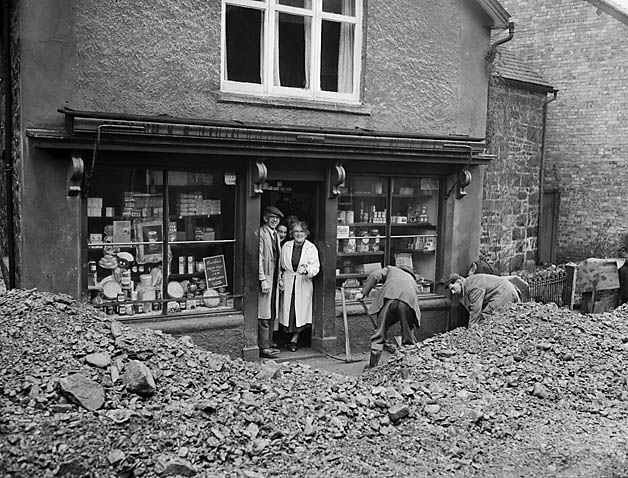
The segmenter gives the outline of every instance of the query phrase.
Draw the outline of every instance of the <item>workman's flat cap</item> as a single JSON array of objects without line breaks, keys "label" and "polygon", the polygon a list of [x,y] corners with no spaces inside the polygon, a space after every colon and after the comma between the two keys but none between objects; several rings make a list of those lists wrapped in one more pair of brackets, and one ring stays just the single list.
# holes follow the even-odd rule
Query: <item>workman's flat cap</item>
[{"label": "workman's flat cap", "polygon": [[449,285],[453,283],[462,278],[458,273],[451,273],[444,283],[445,288],[449,287]]},{"label": "workman's flat cap", "polygon": [[266,206],[264,210],[264,215],[271,214],[278,216],[278,217],[283,219],[284,215],[277,207],[273,206]]},{"label": "workman's flat cap", "polygon": [[404,265],[400,265],[402,266],[398,266],[398,268],[408,273],[409,274],[416,280],[416,275],[414,271],[409,267]]}]

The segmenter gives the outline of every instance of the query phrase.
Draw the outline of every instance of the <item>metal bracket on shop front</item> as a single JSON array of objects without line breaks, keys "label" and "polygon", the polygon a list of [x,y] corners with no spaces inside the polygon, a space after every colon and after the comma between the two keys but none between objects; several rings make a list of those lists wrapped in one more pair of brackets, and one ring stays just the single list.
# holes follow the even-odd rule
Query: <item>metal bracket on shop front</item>
[{"label": "metal bracket on shop front", "polygon": [[72,167],[71,165],[70,176],[68,180],[68,196],[76,196],[80,194],[82,189],[82,185],[84,172],[84,162],[81,156],[80,152],[74,151],[71,155]]},{"label": "metal bracket on shop front", "polygon": [[343,186],[346,178],[346,171],[342,165],[342,161],[336,161],[330,165],[329,177],[328,194],[329,198],[333,198],[337,196],[341,193],[340,187]]},{"label": "metal bracket on shop front", "polygon": [[263,193],[263,185],[266,181],[268,172],[265,164],[264,163],[264,159],[259,159],[254,162],[251,162],[249,166],[249,183],[251,189],[250,192],[251,198]]},{"label": "metal bracket on shop front", "polygon": [[472,183],[472,176],[469,168],[473,155],[473,151],[471,147],[467,145],[444,145],[450,147],[463,148],[467,149],[469,156],[465,165],[458,173],[454,183],[445,195],[445,199],[449,198],[454,189],[456,190],[456,199],[461,199],[467,194],[464,189]]}]

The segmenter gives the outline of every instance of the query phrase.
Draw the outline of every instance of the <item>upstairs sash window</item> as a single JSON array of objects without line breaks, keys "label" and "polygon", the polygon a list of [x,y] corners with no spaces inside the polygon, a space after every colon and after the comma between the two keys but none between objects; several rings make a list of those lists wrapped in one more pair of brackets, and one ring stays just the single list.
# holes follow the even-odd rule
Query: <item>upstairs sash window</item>
[{"label": "upstairs sash window", "polygon": [[362,0],[223,0],[222,91],[248,93],[269,96],[288,96],[336,101],[357,102],[359,98],[359,86]]}]

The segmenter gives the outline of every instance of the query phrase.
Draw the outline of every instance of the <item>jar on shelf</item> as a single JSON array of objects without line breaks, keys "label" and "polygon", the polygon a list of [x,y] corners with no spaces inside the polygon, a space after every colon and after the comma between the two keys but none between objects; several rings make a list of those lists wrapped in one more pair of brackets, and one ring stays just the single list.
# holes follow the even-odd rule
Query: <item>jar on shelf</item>
[{"label": "jar on shelf", "polygon": [[369,246],[369,250],[372,252],[379,252],[380,248],[380,240],[379,229],[375,228],[370,230],[369,235],[371,236]]},{"label": "jar on shelf", "polygon": [[357,243],[357,252],[369,252],[369,248],[370,240],[369,234],[367,230],[364,230],[360,232],[360,237],[358,242]]},{"label": "jar on shelf", "polygon": [[349,238],[345,241],[343,251],[345,253],[352,253],[356,252],[356,240],[354,231],[349,233]]}]

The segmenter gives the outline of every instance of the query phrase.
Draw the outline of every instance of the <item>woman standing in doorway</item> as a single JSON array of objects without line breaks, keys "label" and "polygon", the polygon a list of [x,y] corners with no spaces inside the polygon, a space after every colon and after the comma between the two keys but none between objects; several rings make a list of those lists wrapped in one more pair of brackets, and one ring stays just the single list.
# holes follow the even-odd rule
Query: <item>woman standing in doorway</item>
[{"label": "woman standing in doorway", "polygon": [[317,275],[320,269],[318,250],[314,244],[307,240],[309,229],[304,220],[293,223],[290,231],[293,239],[286,242],[282,248],[281,259],[282,280],[279,286],[283,285],[284,294],[281,306],[282,311],[280,322],[292,336],[287,348],[294,353],[297,349],[297,345],[300,332],[312,323],[313,277]]}]

